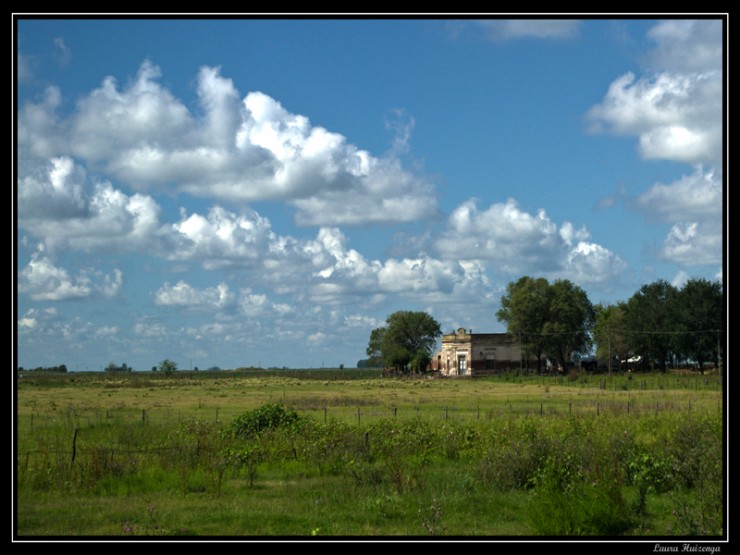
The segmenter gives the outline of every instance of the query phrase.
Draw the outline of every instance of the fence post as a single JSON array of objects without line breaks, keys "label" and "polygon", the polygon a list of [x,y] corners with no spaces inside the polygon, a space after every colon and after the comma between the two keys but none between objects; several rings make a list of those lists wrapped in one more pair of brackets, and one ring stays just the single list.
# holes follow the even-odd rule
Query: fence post
[{"label": "fence post", "polygon": [[78,428],[79,427],[75,426],[73,437],[72,448],[72,453],[71,458],[70,469],[73,465],[76,457],[76,441],[78,432]]}]

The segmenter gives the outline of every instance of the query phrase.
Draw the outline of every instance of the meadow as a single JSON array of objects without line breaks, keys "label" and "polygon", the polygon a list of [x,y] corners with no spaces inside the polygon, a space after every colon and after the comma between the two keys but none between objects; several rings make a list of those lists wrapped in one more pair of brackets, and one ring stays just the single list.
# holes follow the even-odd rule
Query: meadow
[{"label": "meadow", "polygon": [[634,538],[721,538],[725,533],[725,425],[722,387],[716,375],[691,373],[544,376],[509,374],[474,379],[382,378],[378,370],[255,370],[161,374],[156,372],[39,374],[27,371],[18,376],[15,401],[15,536],[23,538],[228,538],[244,540],[266,538],[559,538],[563,537]]}]

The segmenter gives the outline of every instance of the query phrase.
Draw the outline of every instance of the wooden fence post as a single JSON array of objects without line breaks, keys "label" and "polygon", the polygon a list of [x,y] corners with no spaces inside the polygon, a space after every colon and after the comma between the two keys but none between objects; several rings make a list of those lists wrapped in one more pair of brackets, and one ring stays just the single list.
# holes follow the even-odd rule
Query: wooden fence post
[{"label": "wooden fence post", "polygon": [[74,430],[72,446],[72,453],[71,458],[70,469],[73,465],[76,457],[76,442],[78,431],[78,429],[76,425],[74,429]]}]

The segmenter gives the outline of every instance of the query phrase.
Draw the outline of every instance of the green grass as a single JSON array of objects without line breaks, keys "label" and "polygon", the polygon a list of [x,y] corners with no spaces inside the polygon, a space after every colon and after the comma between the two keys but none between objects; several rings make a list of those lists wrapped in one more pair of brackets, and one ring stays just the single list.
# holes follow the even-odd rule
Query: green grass
[{"label": "green grass", "polygon": [[[17,392],[16,481],[16,529],[19,537],[259,537],[404,536],[419,537],[638,536],[722,536],[723,416],[717,379],[663,376],[582,376],[575,380],[512,375],[470,380],[384,379],[361,376],[356,379],[315,371],[312,376],[253,375],[249,372],[179,373],[175,376],[94,375],[20,379]],[[244,416],[277,413],[268,407],[282,407],[299,418],[251,419]],[[234,422],[250,423],[243,437],[232,434]],[[621,388],[619,380],[642,383],[635,389]]]}]

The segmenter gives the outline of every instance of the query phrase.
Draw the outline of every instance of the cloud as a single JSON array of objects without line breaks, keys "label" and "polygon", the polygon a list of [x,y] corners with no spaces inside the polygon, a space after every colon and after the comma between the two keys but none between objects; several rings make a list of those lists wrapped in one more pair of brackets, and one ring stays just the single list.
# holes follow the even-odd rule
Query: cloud
[{"label": "cloud", "polygon": [[198,290],[194,288],[182,280],[173,285],[166,283],[155,293],[154,300],[155,304],[162,306],[173,306],[193,308],[192,307],[210,310],[214,308],[221,308],[233,302],[233,295],[231,294],[227,285],[222,283],[215,287]]},{"label": "cloud", "polygon": [[27,171],[26,165],[28,161],[22,154],[44,159],[67,155],[71,152],[68,137],[68,123],[61,120],[56,111],[61,104],[61,91],[56,87],[51,86],[46,88],[39,103],[26,103],[19,112],[17,122],[18,130],[19,172]]},{"label": "cloud", "polygon": [[488,260],[494,262],[501,271],[512,274],[520,273],[534,267],[553,270],[556,265],[552,254],[560,243],[557,226],[549,219],[543,209],[534,216],[522,211],[515,200],[510,198],[504,203],[494,203],[487,209],[482,211],[478,209],[476,200],[467,201],[454,210],[448,219],[447,228],[436,242],[436,248],[444,259]]},{"label": "cloud", "polygon": [[702,163],[717,164],[721,161],[723,121],[722,114],[722,42],[721,25],[716,22],[671,22],[657,25],[648,35],[658,43],[647,59],[655,71],[638,78],[633,72],[624,73],[611,84],[603,102],[591,108],[587,115],[594,131],[636,136],[639,140],[639,154],[646,159],[663,159],[689,163]]},{"label": "cloud", "polygon": [[723,202],[721,177],[713,170],[705,171],[700,167],[696,167],[693,173],[685,176],[670,184],[657,183],[634,199],[631,204],[644,213],[646,218],[656,218],[661,221],[673,224],[667,235],[659,254],[661,258],[683,264],[695,265],[700,264],[717,264],[721,263],[722,243],[722,206]]},{"label": "cloud", "polygon": [[58,37],[53,40],[55,48],[54,56],[58,63],[60,67],[64,68],[70,63],[72,56],[71,50],[69,48],[65,43],[63,38]]},{"label": "cloud", "polygon": [[41,159],[70,156],[138,191],[147,191],[165,187],[196,196],[224,201],[282,200],[297,208],[296,221],[302,225],[329,225],[414,220],[436,214],[436,201],[430,182],[405,170],[396,157],[406,146],[413,120],[407,117],[395,126],[398,133],[388,156],[379,158],[351,144],[342,135],[312,124],[307,117],[289,112],[278,101],[261,92],[249,92],[242,101],[232,81],[220,75],[220,68],[202,67],[197,76],[198,113],[192,113],[183,102],[159,84],[160,68],[146,60],[133,81],[121,89],[114,77],[105,77],[101,86],[77,101],[76,111],[64,119],[57,113],[60,103],[60,91],[50,87],[40,103],[24,105],[19,120],[19,147]]},{"label": "cloud", "polygon": [[670,283],[675,287],[681,289],[691,278],[691,276],[683,270],[679,270],[676,274]]},{"label": "cloud", "polygon": [[561,40],[574,38],[579,34],[581,22],[576,20],[558,19],[507,19],[505,20],[484,20],[477,22],[484,30],[489,39],[499,41],[528,38]]},{"label": "cloud", "polygon": [[679,220],[700,220],[704,222],[719,222],[721,218],[722,196],[722,189],[721,176],[714,170],[704,171],[701,166],[697,166],[692,174],[684,176],[670,184],[656,183],[646,191],[637,196],[632,202],[633,206],[644,212],[647,217],[655,217],[662,221],[673,222]]},{"label": "cloud", "polygon": [[691,20],[687,19],[676,19],[661,22],[649,30],[648,37],[655,42],[656,48],[647,54],[644,60],[647,67],[688,73],[722,69],[722,22],[718,19]]},{"label": "cloud", "polygon": [[647,34],[656,46],[643,58],[646,74],[640,77],[631,72],[624,74],[611,84],[603,102],[587,112],[595,130],[637,136],[640,155],[647,159],[663,159],[692,164],[695,171],[669,184],[657,183],[628,202],[630,206],[642,212],[647,220],[658,220],[672,225],[657,256],[681,264],[719,264],[722,256],[722,174],[716,168],[721,166],[723,150],[723,79],[722,22],[718,20],[673,20],[658,23]]},{"label": "cloud", "polygon": [[498,271],[509,276],[528,274],[546,274],[571,279],[577,283],[600,284],[619,274],[626,264],[619,257],[604,247],[588,242],[589,234],[585,227],[577,229],[568,221],[559,227],[549,218],[544,210],[540,210],[534,215],[522,211],[514,199],[509,199],[504,203],[494,203],[487,209],[479,211],[476,200],[470,199],[454,210],[449,218],[446,229],[437,240],[435,246],[442,259],[487,261]]},{"label": "cloud", "polygon": [[18,199],[24,218],[39,219],[68,219],[78,217],[83,218],[89,216],[89,204],[86,196],[86,173],[82,167],[75,165],[72,159],[68,157],[52,158],[44,167],[36,168],[36,175],[28,175],[21,179],[18,188]]},{"label": "cloud", "polygon": [[38,250],[33,254],[28,264],[19,274],[18,287],[19,291],[28,295],[35,301],[57,301],[88,298],[94,295],[105,298],[111,298],[116,296],[120,290],[122,283],[122,273],[118,270],[114,270],[114,276],[108,276],[96,271],[86,271],[75,277],[70,275],[66,270],[55,265],[50,258],[45,255],[43,247],[40,245]]},{"label": "cloud", "polygon": [[68,157],[58,157],[36,168],[33,174],[19,179],[18,190],[18,222],[20,227],[33,236],[41,238],[48,249],[53,250],[66,246],[81,250],[104,250],[108,252],[125,252],[135,250],[142,252],[166,252],[167,231],[159,225],[159,207],[151,197],[138,194],[128,196],[116,189],[108,182],[90,183],[85,171]]},{"label": "cloud", "polygon": [[231,266],[250,266],[259,265],[262,259],[270,250],[272,244],[279,240],[271,230],[270,222],[252,210],[246,210],[239,216],[220,207],[212,207],[206,216],[195,214],[188,215],[182,210],[180,221],[171,226],[174,233],[173,241],[177,244],[177,248],[168,254],[168,258],[175,260],[193,260],[201,262],[206,269],[213,269]]},{"label": "cloud", "polygon": [[665,259],[688,265],[721,264],[722,242],[722,235],[695,222],[673,225],[666,238],[663,247],[660,252],[660,256]]}]

